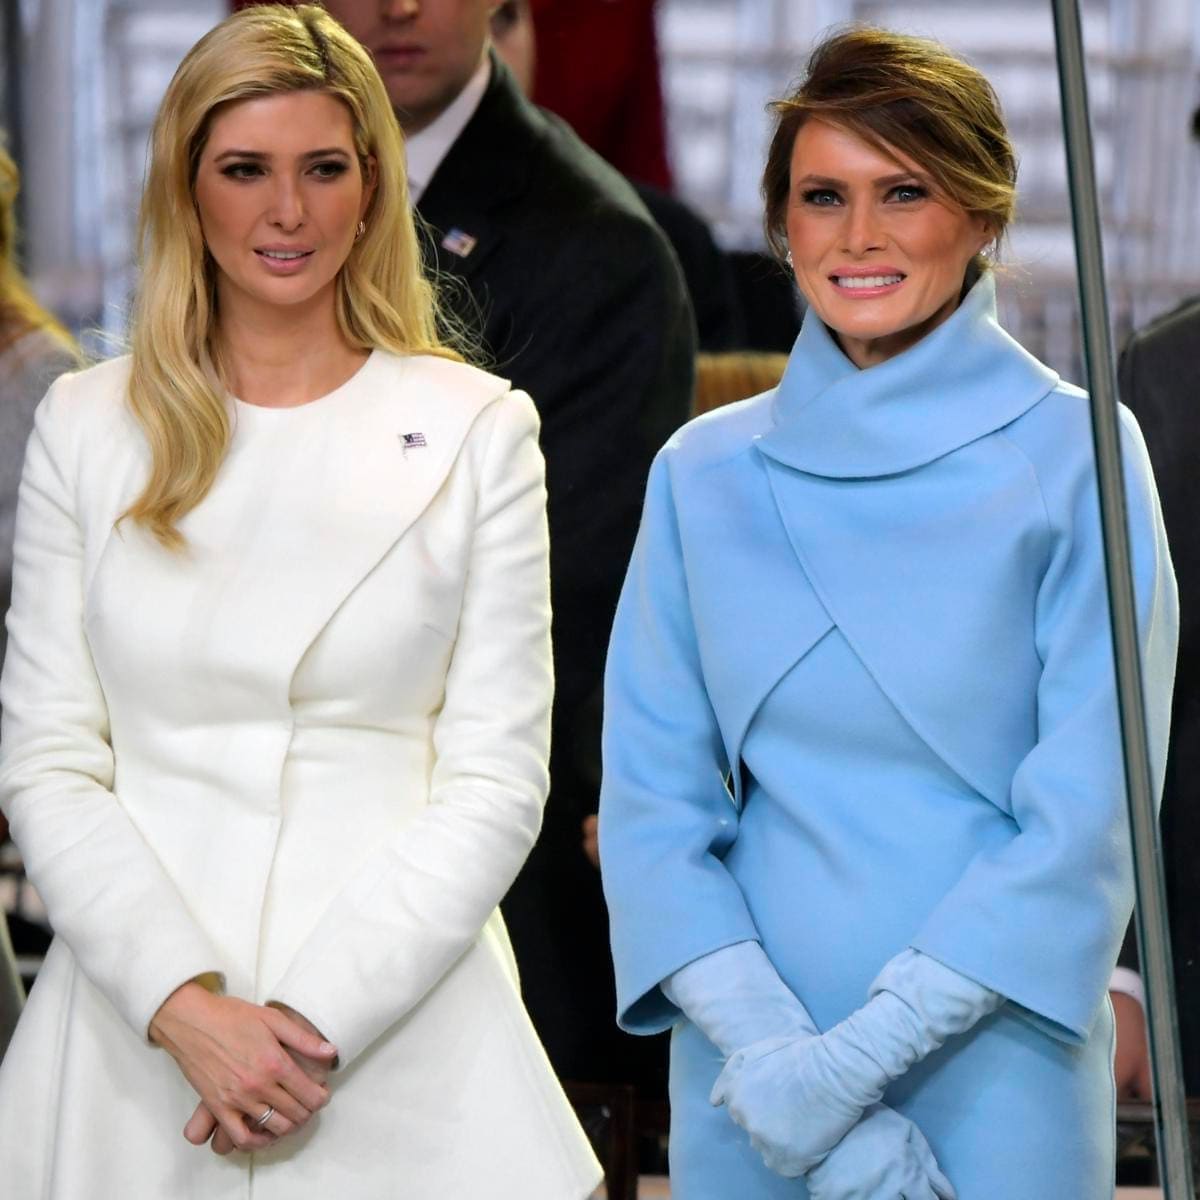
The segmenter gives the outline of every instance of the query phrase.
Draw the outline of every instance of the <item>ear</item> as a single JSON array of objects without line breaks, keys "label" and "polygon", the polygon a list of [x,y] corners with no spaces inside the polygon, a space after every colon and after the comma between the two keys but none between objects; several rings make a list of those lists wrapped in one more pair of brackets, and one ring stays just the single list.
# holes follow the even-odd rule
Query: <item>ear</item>
[{"label": "ear", "polygon": [[377,160],[374,155],[367,155],[364,166],[364,184],[359,216],[360,220],[364,218],[371,205],[378,186],[378,167]]},{"label": "ear", "polygon": [[998,232],[993,223],[989,218],[983,215],[977,215],[972,218],[978,238],[978,242],[975,253],[979,254],[990,244],[998,238]]}]

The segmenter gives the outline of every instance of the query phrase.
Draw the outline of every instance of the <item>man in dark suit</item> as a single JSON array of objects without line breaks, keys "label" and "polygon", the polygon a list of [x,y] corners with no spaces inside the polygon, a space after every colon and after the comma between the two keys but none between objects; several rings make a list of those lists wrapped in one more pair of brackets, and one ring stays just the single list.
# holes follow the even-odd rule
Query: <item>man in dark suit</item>
[{"label": "man in dark suit", "polygon": [[[1181,630],[1168,759],[1161,818],[1165,874],[1186,1088],[1189,1096],[1200,1096],[1200,869],[1195,858],[1200,841],[1200,539],[1197,535],[1200,499],[1200,295],[1150,323],[1130,339],[1120,361],[1120,398],[1134,411],[1144,434],[1155,475],[1180,593]],[[1131,1092],[1148,1096],[1144,1035],[1137,1027],[1138,1012],[1122,1021],[1118,1011],[1118,1066],[1129,1062]],[[1136,954],[1122,953],[1122,964],[1136,967]]]},{"label": "man in dark suit", "polygon": [[326,0],[326,8],[373,53],[408,141],[409,174],[419,213],[431,225],[430,262],[454,284],[443,295],[460,321],[481,330],[489,367],[530,393],[542,417],[542,445],[547,464],[557,690],[552,732],[551,791],[542,837],[504,904],[530,1012],[560,1075],[576,1079],[632,1079],[630,1060],[646,1052],[616,1031],[606,917],[597,874],[581,849],[581,822],[597,806],[601,675],[612,615],[636,531],[648,466],[655,451],[688,416],[693,380],[694,324],[675,257],[627,183],[556,118],[529,103],[488,47],[488,22],[497,0]]},{"label": "man in dark suit", "polygon": [[[1196,296],[1132,335],[1120,359],[1119,378],[1121,399],[1136,415],[1145,438],[1158,487],[1180,595],[1181,626],[1169,748],[1160,824],[1185,1085],[1189,1097],[1200,1097],[1200,876],[1195,857],[1200,838],[1200,549],[1195,519],[1200,510],[1200,410],[1200,296]],[[1117,1020],[1116,1075],[1120,1095],[1150,1099],[1150,1074],[1144,1015],[1139,1000],[1119,990],[1139,991],[1137,944],[1131,926],[1114,979],[1112,997]],[[1200,143],[1200,107],[1190,120],[1193,137]]]}]

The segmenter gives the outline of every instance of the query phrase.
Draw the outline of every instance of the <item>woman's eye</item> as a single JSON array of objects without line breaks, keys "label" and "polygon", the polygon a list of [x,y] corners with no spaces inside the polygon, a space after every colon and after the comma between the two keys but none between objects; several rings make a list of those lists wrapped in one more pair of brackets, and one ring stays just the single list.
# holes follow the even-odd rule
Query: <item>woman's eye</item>
[{"label": "woman's eye", "polygon": [[338,161],[316,163],[311,170],[318,179],[334,179],[343,175],[348,168],[345,163]]},{"label": "woman's eye", "polygon": [[916,184],[909,185],[905,184],[893,188],[890,194],[891,198],[901,203],[911,203],[925,198],[928,194],[925,188]]},{"label": "woman's eye", "polygon": [[222,174],[229,178],[237,180],[246,180],[257,177],[262,173],[262,169],[259,165],[249,162],[232,163],[222,169]]},{"label": "woman's eye", "polygon": [[835,191],[828,189],[811,189],[802,194],[803,203],[818,206],[830,206],[840,203],[840,198]]}]

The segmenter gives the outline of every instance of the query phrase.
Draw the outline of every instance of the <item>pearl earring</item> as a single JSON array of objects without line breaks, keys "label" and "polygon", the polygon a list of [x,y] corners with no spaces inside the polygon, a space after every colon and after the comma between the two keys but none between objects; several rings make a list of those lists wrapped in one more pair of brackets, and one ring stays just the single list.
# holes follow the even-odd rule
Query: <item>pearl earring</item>
[{"label": "pearl earring", "polygon": [[361,220],[360,221],[357,226],[355,237],[355,241],[359,240],[365,233],[366,229],[365,222]]}]

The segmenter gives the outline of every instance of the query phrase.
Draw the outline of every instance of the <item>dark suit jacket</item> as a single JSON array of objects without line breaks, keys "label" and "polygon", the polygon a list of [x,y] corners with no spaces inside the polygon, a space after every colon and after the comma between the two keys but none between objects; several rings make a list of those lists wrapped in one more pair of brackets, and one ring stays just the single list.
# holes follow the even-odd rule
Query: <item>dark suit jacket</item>
[{"label": "dark suit jacket", "polygon": [[1200,845],[1200,299],[1194,298],[1131,337],[1120,362],[1120,396],[1139,418],[1155,473],[1180,593],[1181,634],[1161,825],[1187,1094],[1200,1097],[1200,861],[1197,856]]},{"label": "dark suit jacket", "polygon": [[718,246],[708,225],[698,214],[677,198],[649,185],[634,183],[635,190],[654,220],[666,235],[680,264],[696,320],[698,350],[709,353],[728,352],[744,348],[745,336],[732,267],[729,258]]},{"label": "dark suit jacket", "polygon": [[[606,1039],[616,1038],[607,927],[598,874],[581,852],[581,818],[596,811],[598,797],[600,692],[610,626],[639,520],[646,476],[653,454],[689,414],[696,346],[693,319],[676,260],[662,234],[626,182],[557,118],[528,103],[493,55],[492,77],[480,106],[433,176],[417,209],[434,230],[429,252],[436,267],[460,281],[444,298],[461,319],[481,327],[490,368],[530,393],[541,415],[549,504],[556,690],[551,759],[551,793],[541,839],[504,905],[521,972],[526,1001],[556,1067],[565,1077],[601,1079],[623,1071]],[[465,257],[440,244],[456,231],[476,240]]]}]

